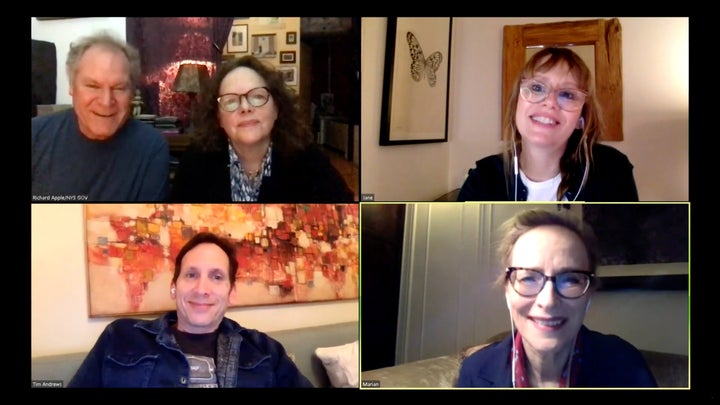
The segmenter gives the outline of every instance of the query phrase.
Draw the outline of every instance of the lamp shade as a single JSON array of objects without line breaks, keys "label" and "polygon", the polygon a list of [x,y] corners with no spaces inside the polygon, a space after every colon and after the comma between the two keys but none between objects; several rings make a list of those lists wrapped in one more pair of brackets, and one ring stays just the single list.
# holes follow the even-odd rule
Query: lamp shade
[{"label": "lamp shade", "polygon": [[185,63],[179,66],[178,72],[173,85],[173,90],[177,92],[196,93],[200,91],[202,83],[209,78],[209,73],[207,67],[201,64]]}]

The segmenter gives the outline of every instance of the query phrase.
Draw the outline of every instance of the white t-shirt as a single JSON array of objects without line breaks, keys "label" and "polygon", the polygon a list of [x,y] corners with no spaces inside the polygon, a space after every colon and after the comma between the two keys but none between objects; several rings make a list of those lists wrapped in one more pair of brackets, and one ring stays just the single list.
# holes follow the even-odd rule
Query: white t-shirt
[{"label": "white t-shirt", "polygon": [[538,182],[530,180],[521,169],[520,174],[522,181],[526,186],[528,190],[527,201],[557,201],[557,192],[561,179],[561,174],[559,173],[554,177],[544,181]]}]

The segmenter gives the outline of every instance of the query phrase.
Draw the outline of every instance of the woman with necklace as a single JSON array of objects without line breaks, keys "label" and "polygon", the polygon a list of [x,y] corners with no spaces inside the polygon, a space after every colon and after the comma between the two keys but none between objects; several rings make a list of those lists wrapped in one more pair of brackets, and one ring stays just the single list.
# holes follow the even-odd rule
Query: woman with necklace
[{"label": "woman with necklace", "polygon": [[588,226],[577,223],[573,218],[543,210],[529,210],[520,213],[503,225],[498,252],[504,269],[498,282],[503,285],[506,303],[510,318],[511,334],[503,340],[482,348],[463,360],[456,387],[533,387],[554,388],[577,387],[657,387],[656,381],[639,350],[630,343],[615,335],[607,335],[591,330],[583,325],[596,284],[597,248],[592,232]]},{"label": "woman with necklace", "polygon": [[196,118],[195,142],[181,158],[170,192],[171,202],[214,202],[319,203],[354,202],[353,193],[322,151],[312,141],[312,135],[299,110],[295,93],[287,88],[280,73],[251,55],[225,62],[198,95],[199,100]]}]

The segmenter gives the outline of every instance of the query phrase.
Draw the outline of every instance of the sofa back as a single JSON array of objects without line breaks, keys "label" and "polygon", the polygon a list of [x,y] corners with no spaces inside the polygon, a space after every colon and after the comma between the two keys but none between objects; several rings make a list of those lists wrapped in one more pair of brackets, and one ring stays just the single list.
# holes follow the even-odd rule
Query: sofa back
[{"label": "sofa back", "polygon": [[329,347],[338,346],[359,340],[359,326],[357,321],[345,323],[271,332],[267,332],[270,336],[281,342],[302,373],[317,387],[330,387],[330,382],[322,362],[315,354],[315,349],[322,347]]},{"label": "sofa back", "polygon": [[[335,324],[289,330],[266,332],[272,337],[282,343],[289,355],[295,362],[301,372],[317,387],[329,387],[330,383],[321,360],[315,355],[315,348],[337,346],[357,341],[359,335],[358,322],[348,322]],[[72,353],[37,357],[31,359],[31,381],[45,380],[62,381],[65,387],[70,380],[86,356],[87,352]]]},{"label": "sofa back", "polygon": [[[377,384],[382,388],[450,388],[454,386],[457,379],[462,358],[487,345],[484,344],[467,349],[458,355],[450,355],[410,362],[394,366],[361,372],[361,385],[370,386]],[[689,388],[689,365],[688,356],[684,355],[640,350],[659,387]]]}]

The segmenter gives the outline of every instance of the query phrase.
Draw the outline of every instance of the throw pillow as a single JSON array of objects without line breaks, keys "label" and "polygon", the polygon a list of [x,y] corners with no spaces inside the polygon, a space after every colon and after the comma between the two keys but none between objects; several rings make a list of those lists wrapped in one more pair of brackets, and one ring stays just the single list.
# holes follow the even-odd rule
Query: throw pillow
[{"label": "throw pillow", "polygon": [[316,356],[322,361],[332,386],[339,388],[358,388],[359,384],[359,351],[358,349],[359,343],[356,339],[354,342],[338,346],[330,347],[320,347],[315,350]]}]

